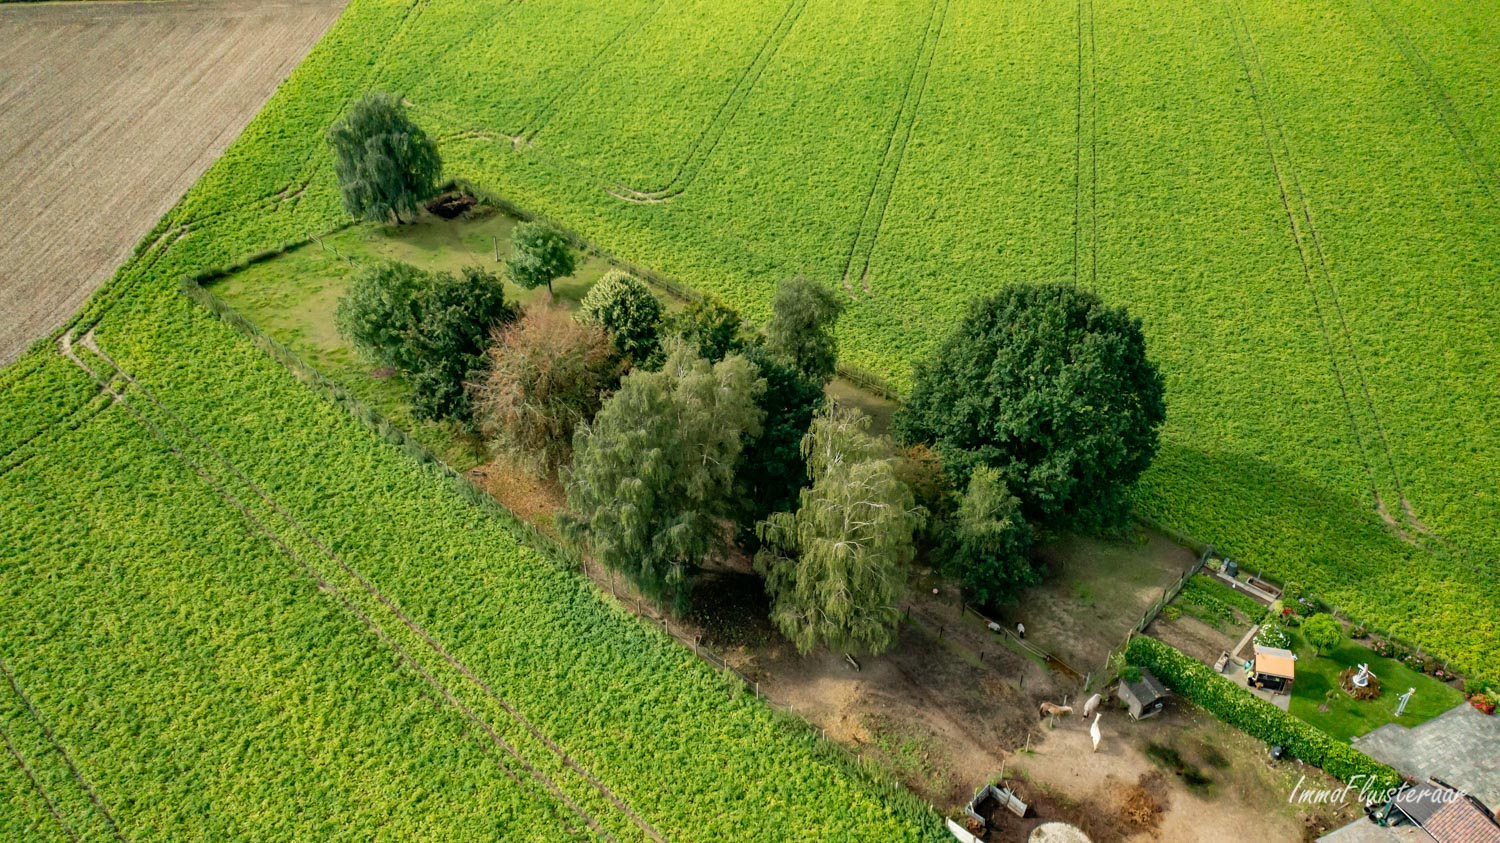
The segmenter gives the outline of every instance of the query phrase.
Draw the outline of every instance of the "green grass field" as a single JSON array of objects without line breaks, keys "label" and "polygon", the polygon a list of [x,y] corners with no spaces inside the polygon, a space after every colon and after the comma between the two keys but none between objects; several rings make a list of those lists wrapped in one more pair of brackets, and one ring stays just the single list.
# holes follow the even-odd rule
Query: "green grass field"
[{"label": "green grass field", "polygon": [[323,132],[362,90],[396,89],[439,140],[450,172],[562,222],[613,253],[724,298],[759,322],[779,279],[801,271],[852,296],[841,331],[845,362],[906,385],[909,362],[932,346],[970,296],[1018,280],[1076,279],[1140,314],[1168,377],[1170,416],[1162,453],[1137,495],[1144,511],[1469,669],[1500,675],[1500,600],[1493,587],[1500,547],[1495,300],[1500,239],[1499,65],[1487,60],[1500,21],[1492,2],[1231,2],[1187,7],[1158,1],[994,4],[979,0],[500,1],[356,0],[243,134],[75,319],[76,355],[125,397],[117,402],[47,343],[0,373],[0,648],[1,838],[174,839],[938,839],[928,808],[830,755],[805,731],[731,689],[683,649],[602,602],[587,584],[520,543],[502,521],[457,495],[440,472],[412,462],[177,291],[179,280],[343,225]]},{"label": "green grass field", "polygon": [[[413,436],[452,467],[464,472],[483,460],[475,438],[451,422],[417,420],[405,399],[408,389],[398,374],[384,379],[371,376],[377,366],[359,356],[352,344],[338,334],[335,324],[335,310],[357,266],[380,260],[399,260],[429,271],[458,273],[466,266],[481,266],[496,273],[503,271],[494,261],[495,250],[508,257],[514,218],[496,212],[481,219],[448,221],[425,216],[420,224],[407,226],[360,225],[329,234],[268,261],[260,262],[212,283],[212,291],[292,351]],[[584,258],[572,275],[553,284],[559,302],[575,305],[609,266],[599,258]],[[507,299],[526,304],[547,293],[544,287],[528,291],[506,283]]]},{"label": "green grass field", "polygon": [[[1398,661],[1381,657],[1357,642],[1346,640],[1322,656],[1317,656],[1298,630],[1292,630],[1293,648],[1298,655],[1296,680],[1293,685],[1290,712],[1335,737],[1346,740],[1389,723],[1399,723],[1408,727],[1424,722],[1464,702],[1463,694],[1458,690],[1410,668]],[[1366,663],[1382,683],[1383,694],[1375,700],[1356,701],[1340,690],[1330,698],[1327,692],[1339,688],[1338,676],[1342,669]],[[1395,715],[1399,699],[1410,687],[1417,689],[1401,717]]]}]

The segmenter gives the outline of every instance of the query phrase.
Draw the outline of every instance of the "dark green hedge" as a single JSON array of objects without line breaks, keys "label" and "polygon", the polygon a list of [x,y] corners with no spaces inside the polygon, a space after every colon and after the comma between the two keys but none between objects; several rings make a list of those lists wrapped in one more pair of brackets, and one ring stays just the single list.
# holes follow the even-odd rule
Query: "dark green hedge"
[{"label": "dark green hedge", "polygon": [[1225,722],[1269,744],[1282,746],[1291,755],[1357,787],[1367,785],[1373,790],[1399,786],[1401,779],[1396,771],[1239,687],[1204,664],[1153,638],[1141,636],[1131,640],[1124,651],[1127,663],[1148,669],[1175,692],[1204,708]]}]

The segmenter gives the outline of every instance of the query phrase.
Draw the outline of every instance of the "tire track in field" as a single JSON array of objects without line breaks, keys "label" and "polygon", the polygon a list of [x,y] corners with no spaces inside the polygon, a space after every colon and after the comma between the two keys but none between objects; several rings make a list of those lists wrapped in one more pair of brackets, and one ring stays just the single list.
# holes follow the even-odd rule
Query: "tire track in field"
[{"label": "tire track in field", "polygon": [[1075,169],[1075,209],[1073,225],[1073,281],[1075,285],[1085,283],[1097,291],[1097,94],[1096,81],[1097,53],[1094,32],[1094,0],[1077,0],[1077,79]]},{"label": "tire track in field", "polygon": [[[189,468],[224,501],[229,504],[290,559],[299,565],[320,590],[330,595],[365,624],[383,644],[391,648],[400,664],[406,666],[424,680],[444,700],[455,707],[465,717],[464,732],[470,735],[469,724],[477,726],[489,736],[491,745],[502,749],[534,777],[532,781],[550,785],[551,780],[527,763],[517,751],[467,706],[456,698],[447,686],[429,672],[380,626],[320,573],[278,533],[272,529],[218,479],[174,442],[160,426],[150,420],[127,396],[131,381],[116,389],[112,381],[124,370],[116,370],[105,380],[82,360],[71,347],[71,337],[64,336],[60,353],[87,372],[155,438],[169,450],[173,456]],[[493,755],[492,748],[481,741],[481,749],[494,760],[498,768],[514,781],[520,781],[516,773],[503,758]],[[571,808],[576,806],[561,791],[549,788],[541,796],[553,795]],[[148,397],[148,401],[161,409],[166,408]],[[570,833],[576,837],[578,832],[569,826]]]},{"label": "tire track in field", "polygon": [[1492,201],[1500,201],[1500,171],[1475,138],[1461,114],[1432,70],[1430,63],[1397,23],[1380,10],[1376,0],[1367,0],[1367,5],[1392,43],[1410,68],[1433,109],[1454,141],[1476,179]]},{"label": "tire track in field", "polygon": [[[1279,189],[1279,193],[1325,346],[1377,512],[1406,542],[1417,543],[1407,529],[1417,530],[1401,486],[1398,473],[1339,297],[1301,180],[1296,169],[1285,127],[1270,94],[1259,49],[1239,6],[1234,0],[1226,0],[1224,7],[1236,49],[1261,126],[1263,140]],[[1392,514],[1386,503],[1387,497],[1398,502],[1397,514]],[[1388,483],[1387,494],[1381,490]]]},{"label": "tire track in field", "polygon": [[529,144],[545,128],[561,109],[562,105],[575,94],[587,79],[593,76],[608,57],[613,55],[616,47],[630,35],[642,28],[666,6],[666,0],[657,1],[635,15],[574,75],[559,86],[538,109],[528,116],[526,123],[515,137],[515,142]]},{"label": "tire track in field", "polygon": [[934,0],[903,93],[901,103],[893,119],[886,146],[867,193],[856,234],[850,245],[842,275],[842,282],[847,294],[855,298],[854,281],[858,280],[865,293],[870,293],[869,266],[883,223],[927,87],[931,69],[942,34],[951,0]]},{"label": "tire track in field", "polygon": [[[4,658],[0,656],[0,671],[15,698],[20,702],[26,713],[25,717],[36,726],[47,745],[46,751],[53,753],[63,762],[73,780],[92,805],[92,814],[107,827],[109,835],[122,843],[128,843],[113,815],[104,804],[73,758],[63,746],[35,704],[24,691]],[[11,753],[22,767],[47,802],[54,815],[63,826],[70,831],[74,839],[80,839],[74,828],[62,819],[61,813],[51,795],[42,787],[11,742],[8,733],[5,741]]]},{"label": "tire track in field", "polygon": [[[495,708],[538,743],[562,765],[614,807],[645,835],[658,843],[669,843],[661,834],[598,779],[450,652],[350,563],[313,534],[285,508],[202,437],[174,411],[100,349],[88,334],[77,343],[90,351],[125,382],[118,392],[77,356],[66,336],[62,352],[110,391],[157,438],[294,561],[323,589],[359,618],[410,667],[534,779],[603,838],[616,842],[617,838],[563,790],[560,785],[526,758],[524,753],[498,733],[492,723],[459,698],[457,687],[467,683],[482,692],[481,705]],[[166,425],[180,428],[195,445],[209,455],[207,462],[221,463],[249,492],[242,501],[202,464],[191,457],[125,395],[127,390],[139,393],[145,401],[171,419]],[[394,634],[347,596],[362,591],[376,602],[374,613],[384,611],[399,621]],[[319,556],[334,563],[357,588],[335,584],[308,559]],[[426,649],[441,657],[437,669],[451,672],[457,680],[451,687],[413,654]],[[257,500],[268,509],[267,518],[258,517],[248,508]],[[265,522],[280,519],[294,532],[276,531]],[[402,628],[408,630],[408,646],[396,640]],[[303,543],[302,554],[290,545]]]},{"label": "tire track in field", "polygon": [[50,795],[37,779],[33,772],[12,742],[8,733],[4,728],[0,726],[0,742],[4,743],[8,752],[44,802],[49,812],[57,823],[72,841],[81,841],[78,833],[67,823]]},{"label": "tire track in field", "polygon": [[755,56],[736,81],[730,92],[691,146],[688,154],[678,165],[671,179],[664,185],[654,188],[636,188],[620,183],[613,183],[607,191],[616,198],[635,203],[652,203],[665,201],[681,194],[692,184],[703,165],[712,155],[728,128],[758,82],[765,69],[780,50],[787,36],[796,25],[808,4],[808,0],[790,0],[777,24],[762,43]]},{"label": "tire track in field", "polygon": [[69,432],[76,431],[103,412],[110,404],[102,391],[98,391],[60,416],[49,421],[35,433],[0,455],[0,478],[26,464],[32,459],[44,452],[39,444],[49,444],[62,427]]}]

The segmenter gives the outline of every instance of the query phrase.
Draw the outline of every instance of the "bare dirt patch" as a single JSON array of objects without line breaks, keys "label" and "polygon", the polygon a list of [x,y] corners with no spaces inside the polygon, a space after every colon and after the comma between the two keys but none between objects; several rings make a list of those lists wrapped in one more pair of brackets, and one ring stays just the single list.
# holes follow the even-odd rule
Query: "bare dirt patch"
[{"label": "bare dirt patch", "polygon": [[1197,560],[1197,556],[1158,533],[1138,530],[1121,541],[1105,541],[1082,537],[1068,537],[1040,549],[1038,556],[1048,569],[1042,584],[1028,591],[1001,619],[1010,624],[1024,622],[1029,641],[1059,656],[1080,671],[1099,671],[1107,654],[1120,646],[1126,634],[1141,618],[1146,609]]},{"label": "bare dirt patch", "polygon": [[0,286],[0,365],[14,360],[27,346],[62,324],[129,254],[133,246],[218,157],[338,15],[346,0],[191,0],[187,2],[0,4],[0,151]]},{"label": "bare dirt patch", "polygon": [[1213,665],[1222,653],[1231,652],[1248,625],[1243,629],[1237,629],[1233,635],[1219,630],[1189,615],[1184,614],[1175,620],[1159,617],[1147,629],[1148,634],[1209,665]]},{"label": "bare dirt patch", "polygon": [[[1299,776],[1308,775],[1310,786],[1332,786],[1321,771],[1292,762],[1271,762],[1263,745],[1180,701],[1170,702],[1167,715],[1136,724],[1108,700],[1102,708],[1104,744],[1093,753],[1086,720],[1077,715],[1047,721],[1037,714],[1041,702],[1079,704],[1080,681],[1049,668],[963,609],[952,587],[918,576],[904,602],[910,613],[893,650],[879,657],[856,659],[858,669],[841,653],[820,650],[802,656],[770,625],[763,584],[743,555],[736,555],[705,572],[696,587],[687,617],[666,619],[673,634],[722,658],[775,707],[793,712],[854,754],[881,765],[940,811],[953,816],[983,784],[1002,779],[1033,808],[1026,819],[1005,816],[988,841],[1022,841],[1043,821],[1066,821],[1086,830],[1097,843],[1152,840],[1215,841],[1234,839],[1251,827],[1265,840],[1314,839],[1309,829],[1329,829],[1353,811],[1297,808],[1286,801]],[[563,497],[554,479],[536,480],[500,461],[482,467],[484,485],[510,507],[545,525]],[[1165,558],[1140,575],[1152,581],[1173,574],[1182,552],[1160,547],[1149,537],[1131,547],[1080,541],[1055,551],[1104,560],[1065,568],[1089,589],[1109,580],[1108,569],[1124,555],[1164,553]],[[625,579],[589,564],[588,575],[627,606],[660,624],[663,614],[640,597]],[[1074,584],[1052,584],[1055,611],[1080,611]],[[1151,588],[1138,589],[1149,604]]]}]

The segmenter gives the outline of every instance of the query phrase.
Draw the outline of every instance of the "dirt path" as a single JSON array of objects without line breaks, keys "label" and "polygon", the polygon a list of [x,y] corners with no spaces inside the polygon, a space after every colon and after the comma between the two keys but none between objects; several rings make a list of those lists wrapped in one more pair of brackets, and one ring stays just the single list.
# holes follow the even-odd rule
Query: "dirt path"
[{"label": "dirt path", "polygon": [[[1055,730],[1037,714],[1041,701],[1079,703],[1080,682],[1016,651],[972,614],[961,611],[953,588],[919,575],[902,604],[911,610],[894,649],[880,657],[860,659],[858,670],[840,653],[821,650],[802,656],[770,624],[764,586],[741,555],[707,572],[695,588],[689,616],[667,622],[680,641],[697,642],[745,676],[774,707],[793,712],[856,755],[880,764],[944,814],[968,802],[976,789],[1004,774],[1035,809],[1030,819],[1009,821],[987,840],[1020,842],[1040,821],[1065,820],[1090,830],[1096,843],[1148,840],[1219,841],[1235,839],[1244,828],[1256,828],[1259,840],[1299,840],[1349,814],[1293,808],[1286,799],[1300,775],[1328,784],[1321,771],[1292,763],[1273,766],[1260,743],[1181,703],[1171,703],[1166,716],[1136,724],[1106,702],[1101,752],[1092,753],[1085,720],[1075,717],[1060,719]],[[503,503],[544,525],[562,500],[554,482],[519,484],[503,480],[513,472],[502,460],[472,472]],[[621,578],[590,564],[589,573],[602,590],[659,624],[663,617]],[[1152,744],[1168,747],[1211,782],[1193,787],[1145,750]],[[1160,554],[1163,571],[1142,571],[1144,581],[1175,571],[1184,552]],[[1114,635],[1103,638],[1057,636],[1087,651]],[[1112,570],[1128,550],[1116,548],[1101,567]],[[1065,590],[1055,589],[1054,608],[1065,608]],[[1053,550],[1080,556],[1077,546]],[[1091,612],[1096,599],[1081,601]]]},{"label": "dirt path", "polygon": [[130,253],[134,245],[218,157],[338,15],[346,0],[191,0],[158,3],[0,4],[0,161],[0,365],[14,360],[27,346],[63,323]]}]

